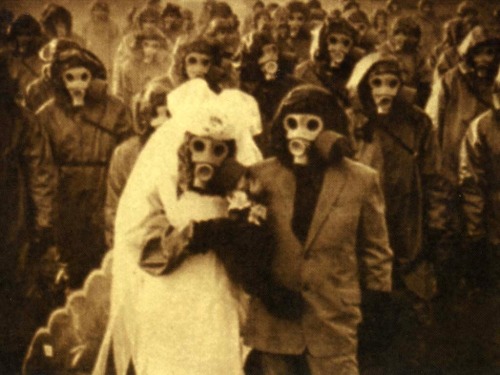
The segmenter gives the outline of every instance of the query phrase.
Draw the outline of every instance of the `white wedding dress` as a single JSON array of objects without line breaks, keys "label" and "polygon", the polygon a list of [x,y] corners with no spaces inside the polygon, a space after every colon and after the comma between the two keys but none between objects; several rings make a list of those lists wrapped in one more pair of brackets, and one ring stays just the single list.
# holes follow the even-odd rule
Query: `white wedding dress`
[{"label": "white wedding dress", "polygon": [[[247,348],[243,347],[240,335],[240,327],[244,318],[246,296],[231,283],[223,266],[212,251],[205,254],[189,256],[174,270],[166,275],[154,276],[142,270],[139,266],[140,253],[149,239],[159,236],[171,224],[180,231],[192,220],[197,221],[227,216],[227,202],[223,197],[201,195],[191,191],[184,192],[179,198],[177,193],[178,147],[184,138],[185,127],[171,120],[157,130],[146,145],[138,159],[120,201],[116,219],[113,263],[111,309],[108,327],[94,371],[94,375],[104,374],[107,360],[112,347],[117,375],[125,375],[131,360],[138,375],[241,375]],[[247,151],[236,156],[239,161],[247,165],[258,161],[262,158],[254,144],[237,140],[237,149]],[[251,141],[251,135],[242,138]],[[175,101],[169,97],[170,106]]]}]

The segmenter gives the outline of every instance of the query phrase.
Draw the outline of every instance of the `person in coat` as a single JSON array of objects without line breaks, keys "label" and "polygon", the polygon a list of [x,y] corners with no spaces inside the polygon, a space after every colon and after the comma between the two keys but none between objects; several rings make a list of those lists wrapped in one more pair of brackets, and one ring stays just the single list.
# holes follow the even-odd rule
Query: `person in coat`
[{"label": "person in coat", "polygon": [[[374,168],[379,172],[386,205],[386,219],[391,247],[394,251],[393,280],[394,296],[398,297],[401,303],[399,317],[404,324],[396,325],[395,321],[385,320],[392,313],[388,304],[384,314],[369,317],[377,321],[371,328],[385,326],[385,331],[377,331],[379,338],[368,330],[373,321],[367,321],[362,350],[364,360],[373,361],[390,372],[399,373],[403,368],[410,369],[414,360],[424,354],[423,350],[426,346],[422,332],[422,321],[427,318],[424,314],[437,292],[435,274],[426,271],[445,266],[437,262],[434,250],[445,236],[447,227],[446,210],[447,186],[440,175],[440,152],[435,131],[429,117],[408,98],[402,83],[402,69],[397,58],[391,55],[375,53],[366,56],[357,63],[347,87],[351,95],[352,106],[349,110],[355,141],[355,159]],[[455,286],[438,283],[445,293]],[[383,362],[395,356],[402,358],[397,363]],[[407,344],[400,347],[393,343],[402,341]],[[417,283],[415,275],[424,276]],[[411,352],[405,352],[406,347],[412,347]],[[392,329],[395,336],[390,335]]]},{"label": "person in coat", "polygon": [[418,11],[415,17],[417,22],[419,25],[422,32],[420,43],[420,50],[427,59],[431,53],[433,48],[435,45],[436,36],[441,34],[441,22],[437,17],[434,10],[435,2],[434,0],[419,0],[418,5]]},{"label": "person in coat", "polygon": [[480,25],[471,30],[460,46],[459,50],[464,59],[460,64],[446,73],[434,86],[432,95],[426,107],[426,112],[430,115],[438,135],[438,139],[442,154],[442,176],[446,178],[451,189],[449,207],[451,229],[459,239],[462,233],[462,224],[460,212],[459,177],[459,151],[462,140],[471,122],[480,114],[492,107],[492,90],[495,77],[500,62],[499,45],[499,39],[489,34],[485,28]]},{"label": "person in coat", "polygon": [[136,12],[134,15],[132,24],[128,32],[125,32],[118,46],[114,59],[113,72],[128,58],[132,55],[134,55],[135,37],[139,31],[152,28],[161,30],[162,26],[161,13],[154,7],[144,7]]},{"label": "person in coat", "polygon": [[346,106],[348,101],[345,85],[349,78],[356,63],[361,57],[363,53],[356,45],[358,34],[356,30],[349,22],[342,18],[329,18],[323,25],[319,31],[319,36],[316,40],[316,44],[311,50],[311,55],[309,59],[298,65],[295,69],[294,76],[300,80],[326,88],[343,101]]},{"label": "person in coat", "polygon": [[286,64],[283,58],[274,39],[270,33],[266,32],[255,32],[250,44],[246,46],[242,52],[242,64],[240,77],[242,88],[255,98],[258,104],[262,120],[263,129],[262,133],[258,136],[257,143],[262,152],[265,157],[270,155],[271,149],[270,144],[271,126],[274,115],[283,97],[294,87],[304,82],[286,73],[286,69],[282,67]]},{"label": "person in coat", "polygon": [[73,27],[73,18],[71,12],[64,7],[53,3],[48,3],[42,12],[41,21],[40,20],[44,33],[49,40],[55,38],[65,38],[70,39],[78,43],[79,45],[84,46],[85,42],[82,37],[74,32]]},{"label": "person in coat", "polygon": [[500,175],[499,153],[500,147],[500,71],[495,80],[493,99],[493,108],[489,109],[473,121],[467,131],[461,146],[460,157],[460,171],[459,175],[460,191],[463,197],[462,204],[465,226],[465,238],[469,246],[465,265],[472,280],[477,286],[485,290],[498,294],[500,287],[500,202],[498,198],[498,182]]},{"label": "person in coat", "polygon": [[113,240],[115,219],[118,206],[119,199],[139,154],[147,141],[157,128],[165,122],[169,118],[169,113],[167,107],[167,94],[171,91],[172,87],[165,86],[165,82],[154,80],[148,84],[141,92],[135,95],[132,103],[133,123],[133,128],[135,135],[131,137],[116,147],[112,156],[108,173],[105,208],[106,242],[109,250],[113,248]]},{"label": "person in coat", "polygon": [[290,1],[286,6],[286,10],[287,22],[289,30],[289,39],[288,41],[296,57],[296,62],[300,63],[307,60],[310,55],[311,44],[313,40],[311,32],[307,27],[309,18],[309,9],[306,4],[300,1]]},{"label": "person in coat", "polygon": [[[39,261],[43,251],[53,242],[53,211],[55,190],[54,185],[55,173],[51,152],[46,134],[32,114],[16,103],[16,82],[10,77],[8,56],[3,53],[0,57],[0,115],[2,120],[0,127],[0,192],[2,199],[0,206],[0,298],[0,328],[2,332],[0,343],[0,371],[5,374],[19,371],[26,347],[37,324],[34,311],[27,311],[25,297],[32,266]],[[44,306],[39,306],[39,311],[44,310]]]},{"label": "person in coat", "polygon": [[396,18],[392,25],[390,37],[387,42],[379,46],[378,51],[383,53],[396,55],[399,60],[402,68],[403,82],[405,85],[413,88],[417,91],[415,103],[421,107],[425,106],[431,90],[432,76],[432,71],[429,66],[425,57],[420,50],[419,47],[422,32],[419,24],[412,17],[406,16]]},{"label": "person in coat", "polygon": [[40,25],[33,17],[27,14],[22,14],[15,19],[9,29],[8,38],[11,44],[9,70],[12,78],[17,81],[18,91],[18,101],[22,104],[24,104],[28,85],[34,80],[38,78],[41,74],[43,62],[38,55],[38,51],[42,46],[44,42]]},{"label": "person in coat", "polygon": [[252,167],[252,176],[260,181],[264,190],[268,195],[268,218],[274,233],[276,253],[272,271],[278,282],[302,296],[304,306],[299,317],[286,319],[273,316],[258,298],[251,298],[247,321],[243,333],[245,343],[254,349],[254,362],[262,374],[358,374],[357,348],[358,336],[357,327],[361,320],[361,290],[387,292],[391,290],[392,255],[385,222],[383,197],[376,172],[370,168],[346,158],[331,160],[331,141],[336,133],[345,134],[348,121],[341,107],[335,104],[327,90],[311,85],[302,85],[293,89],[283,100],[277,112],[272,135],[275,156]]},{"label": "person in coat", "polygon": [[91,5],[90,18],[83,26],[83,37],[85,44],[81,46],[91,51],[102,61],[108,72],[108,76],[112,77],[113,60],[119,44],[121,36],[119,27],[111,17],[108,1],[97,0]]},{"label": "person in coat", "polygon": [[189,80],[197,78],[201,78],[207,80],[212,88],[218,90],[218,84],[217,73],[221,68],[221,53],[218,45],[214,44],[204,38],[200,37],[190,41],[188,41],[180,45],[174,54],[173,62],[169,70],[168,77],[174,87],[176,87]]},{"label": "person in coat", "polygon": [[167,71],[168,65],[168,55],[166,39],[164,35],[159,29],[150,28],[136,32],[133,53],[126,58],[121,65],[117,65],[113,76],[112,93],[123,101],[126,105],[130,107],[133,96],[141,91],[149,81],[162,75]]},{"label": "person in coat", "polygon": [[470,31],[470,29],[465,29],[463,21],[459,18],[455,18],[448,21],[444,26],[444,34],[443,41],[440,45],[436,46],[434,53],[430,60],[430,66],[435,67],[434,78],[434,82],[436,82],[449,70],[453,68],[461,62],[461,56],[458,50],[459,46]]},{"label": "person in coat", "polygon": [[[46,102],[54,96],[54,87],[50,75],[50,63],[55,53],[60,53],[64,50],[68,50],[82,47],[78,43],[72,40],[64,38],[55,38],[40,49],[39,56],[44,63],[41,76],[37,78],[29,84],[26,90],[25,106],[34,113]],[[107,74],[105,66],[96,73],[96,78],[103,80],[106,80]],[[95,54],[93,58],[98,59]],[[87,52],[91,55],[91,51]]]},{"label": "person in coat", "polygon": [[366,56],[357,64],[347,85],[352,103],[349,113],[351,120],[352,132],[356,140],[355,159],[376,169],[380,174],[386,205],[386,216],[391,246],[394,252],[394,288],[404,288],[404,276],[411,264],[423,255],[425,239],[430,235],[434,236],[445,231],[446,223],[443,213],[446,192],[440,174],[440,152],[437,140],[437,135],[427,114],[411,103],[411,99],[405,96],[405,89],[402,82],[402,69],[397,59],[393,56],[376,52]]},{"label": "person in coat", "polygon": [[108,165],[114,148],[131,133],[131,121],[129,111],[120,100],[107,94],[105,81],[97,78],[104,69],[102,63],[86,50],[81,47],[54,53],[50,67],[50,74],[54,87],[55,95],[37,111],[36,117],[48,134],[57,170],[57,190],[55,216],[56,243],[61,252],[62,260],[68,263],[69,283],[71,288],[79,287],[90,270],[99,265],[106,248],[104,237],[104,206]]}]

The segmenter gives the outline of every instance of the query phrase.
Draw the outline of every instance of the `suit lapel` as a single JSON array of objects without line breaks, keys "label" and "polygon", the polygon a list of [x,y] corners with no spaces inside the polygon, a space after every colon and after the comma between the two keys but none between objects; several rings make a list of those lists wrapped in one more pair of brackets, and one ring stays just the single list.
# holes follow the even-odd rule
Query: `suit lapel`
[{"label": "suit lapel", "polygon": [[341,166],[327,169],[324,176],[323,185],[318,200],[306,241],[305,246],[305,251],[307,251],[329,213],[332,205],[336,202],[340,194],[344,188],[347,180],[345,170],[342,165]]}]

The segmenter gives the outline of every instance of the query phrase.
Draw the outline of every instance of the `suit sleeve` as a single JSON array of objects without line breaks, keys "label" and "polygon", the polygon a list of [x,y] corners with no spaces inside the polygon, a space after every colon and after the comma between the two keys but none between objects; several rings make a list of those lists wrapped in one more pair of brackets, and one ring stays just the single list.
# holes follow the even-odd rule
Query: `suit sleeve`
[{"label": "suit sleeve", "polygon": [[392,287],[392,271],[393,253],[389,245],[388,234],[385,217],[385,205],[377,174],[373,172],[370,177],[366,187],[364,200],[362,206],[360,220],[360,224],[358,230],[358,254],[360,262],[362,282],[363,288],[378,291],[390,291]]},{"label": "suit sleeve", "polygon": [[462,205],[465,217],[466,235],[470,238],[480,239],[486,235],[486,228],[484,220],[484,216],[486,192],[488,188],[485,168],[488,164],[487,149],[485,135],[481,133],[480,126],[481,122],[476,120],[470,126],[462,143],[460,154],[460,164],[459,177],[461,192],[463,196]]}]

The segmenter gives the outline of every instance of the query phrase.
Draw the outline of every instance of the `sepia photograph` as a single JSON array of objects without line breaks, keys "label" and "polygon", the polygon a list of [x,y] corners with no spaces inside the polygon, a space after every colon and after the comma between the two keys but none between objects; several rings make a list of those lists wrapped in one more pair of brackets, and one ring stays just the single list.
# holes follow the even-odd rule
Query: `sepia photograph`
[{"label": "sepia photograph", "polygon": [[500,375],[500,0],[0,0],[0,375]]}]

